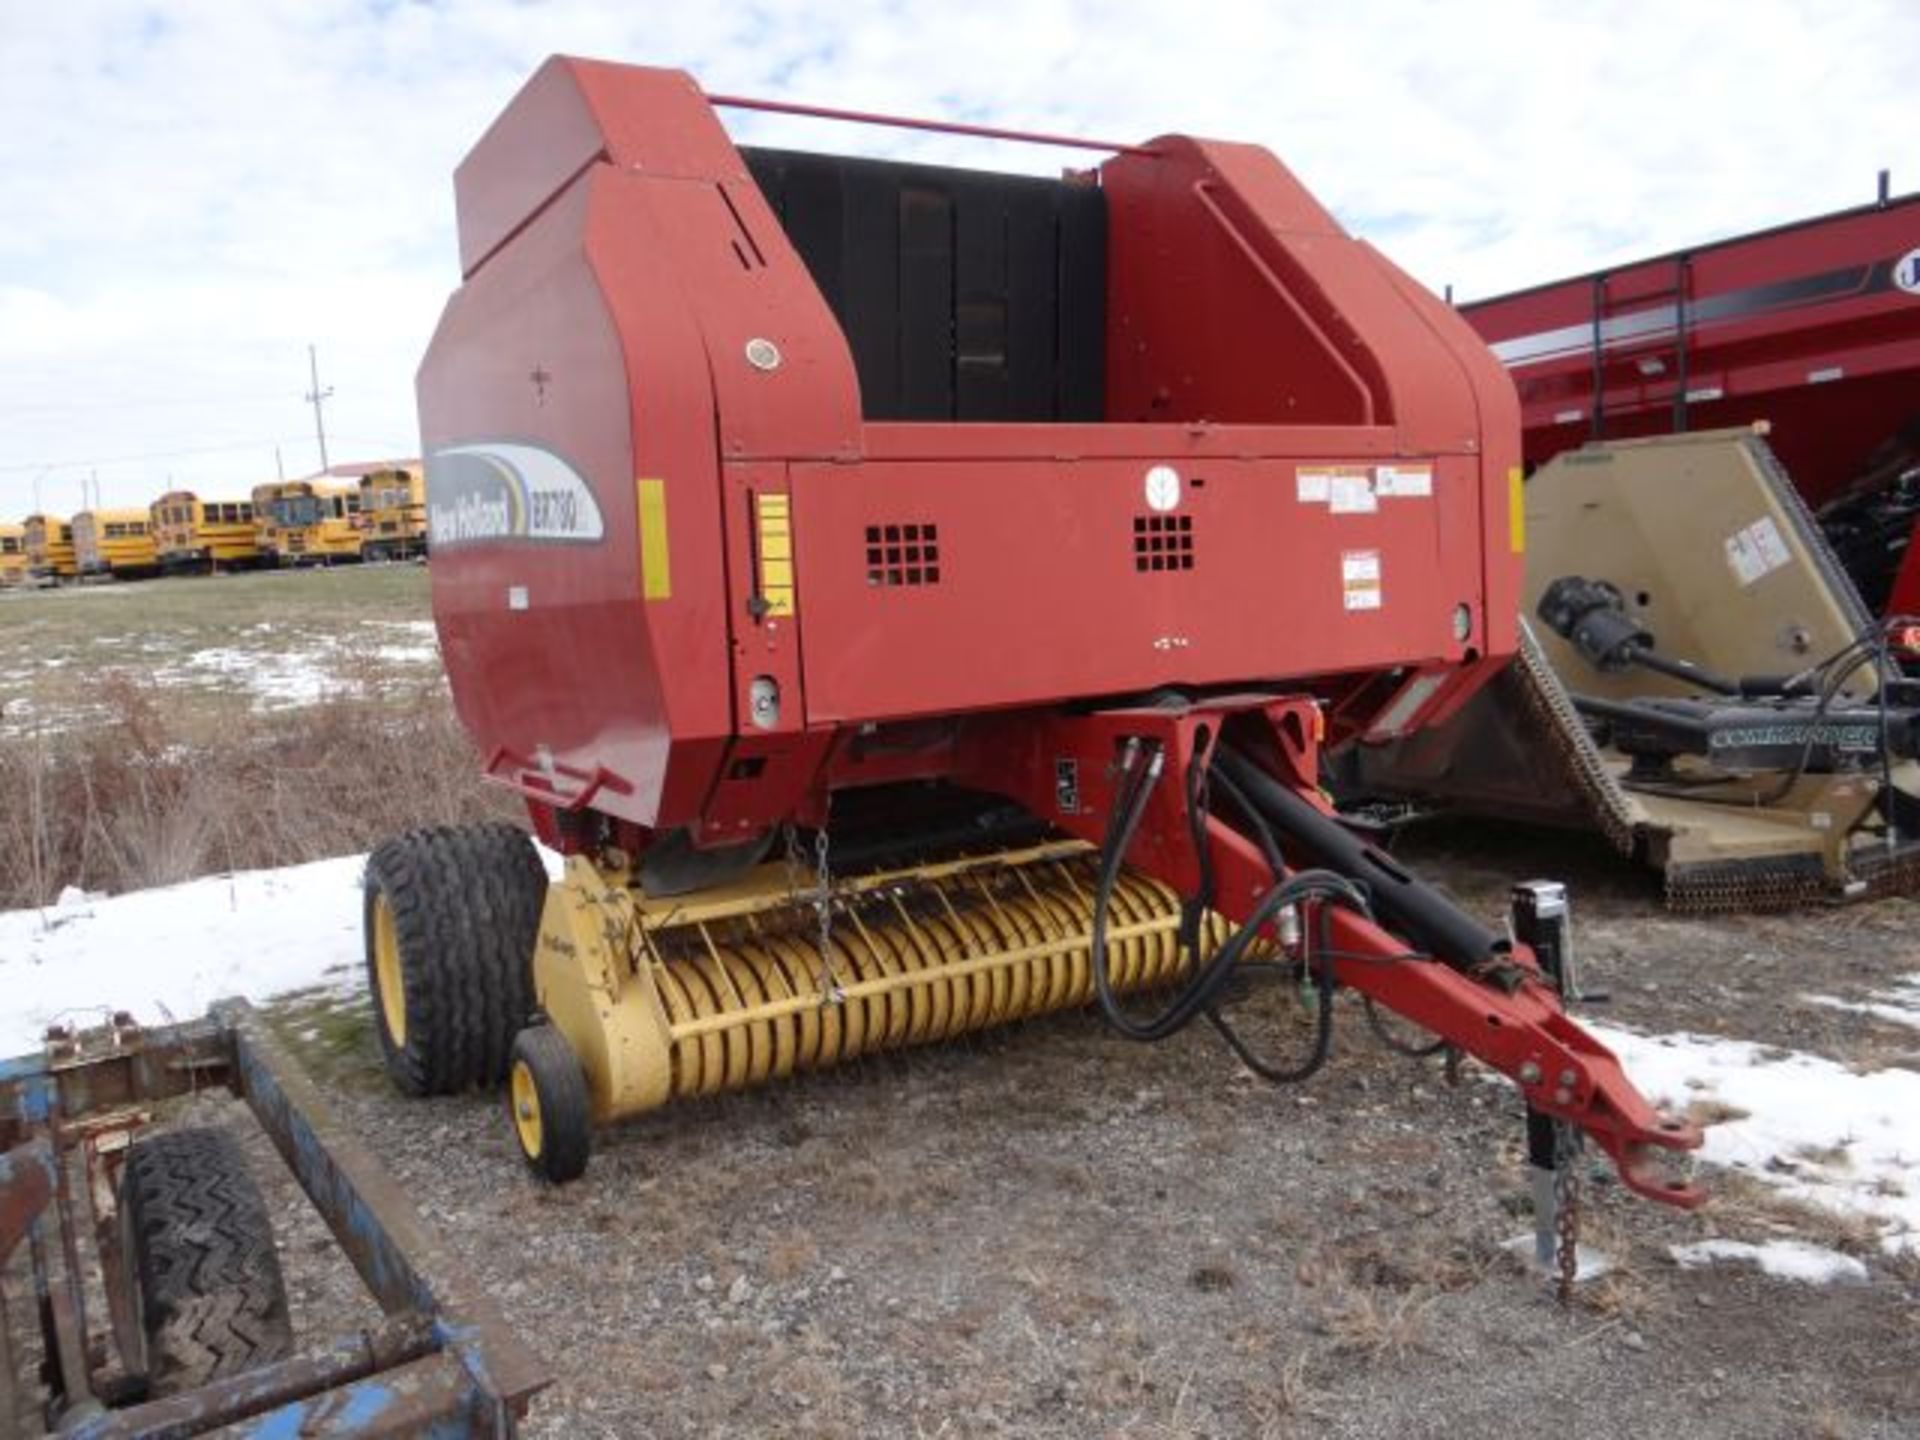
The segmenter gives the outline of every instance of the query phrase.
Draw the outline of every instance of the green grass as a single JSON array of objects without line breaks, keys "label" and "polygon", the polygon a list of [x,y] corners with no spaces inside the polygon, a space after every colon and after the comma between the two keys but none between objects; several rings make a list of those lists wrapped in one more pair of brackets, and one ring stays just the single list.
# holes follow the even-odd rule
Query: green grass
[{"label": "green grass", "polygon": [[363,991],[347,997],[331,991],[317,990],[280,998],[261,1007],[269,1024],[310,1076],[333,1087],[369,1091],[385,1090],[386,1082],[370,1001]]},{"label": "green grass", "polygon": [[109,717],[99,707],[102,683],[116,676],[135,681],[173,718],[192,715],[201,727],[216,727],[236,711],[288,709],[343,687],[437,682],[441,670],[431,634],[427,571],[414,565],[378,565],[116,583],[0,595],[0,734],[64,729]]}]

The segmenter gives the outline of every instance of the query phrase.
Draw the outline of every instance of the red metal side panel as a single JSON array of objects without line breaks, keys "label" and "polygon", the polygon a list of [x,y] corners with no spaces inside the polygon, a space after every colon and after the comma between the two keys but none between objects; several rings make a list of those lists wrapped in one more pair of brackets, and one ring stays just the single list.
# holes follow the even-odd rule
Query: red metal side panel
[{"label": "red metal side panel", "polygon": [[1515,374],[1524,411],[1527,459],[1538,464],[1593,437],[1595,321],[1600,330],[1604,434],[1610,439],[1667,432],[1681,421],[1676,402],[1684,391],[1686,428],[1703,429],[1770,421],[1773,446],[1809,500],[1820,504],[1865,469],[1873,449],[1920,415],[1920,195],[1886,205],[1819,218],[1468,305],[1462,311]]},{"label": "red metal side panel", "polygon": [[[680,359],[700,352],[699,334],[670,278],[642,263],[656,232],[641,181],[597,165],[486,264],[449,303],[418,380],[434,554],[434,606],[456,705],[496,776],[566,796],[601,772],[610,777],[593,800],[594,808],[648,825],[663,813],[694,811],[709,788],[731,720],[711,391],[704,370]],[[509,534],[463,540],[450,530],[447,451],[492,442],[551,450],[585,482],[598,518],[599,539],[556,542]],[[664,558],[650,586],[642,571],[638,481],[661,480]]]},{"label": "red metal side panel", "polygon": [[[1450,626],[1457,603],[1478,604],[1480,577],[1478,462],[1442,457],[1431,498],[1386,498],[1367,513],[1338,513],[1325,498],[1302,500],[1299,473],[1341,463],[1339,454],[1323,459],[1214,459],[1178,465],[1180,500],[1161,512],[1145,498],[1151,459],[868,462],[794,467],[795,526],[809,724],[905,718],[1145,691],[1156,686],[1230,684],[1460,659]],[[1138,568],[1158,557],[1177,568]]]},{"label": "red metal side panel", "polygon": [[556,56],[543,64],[455,170],[455,186],[462,276],[470,276],[504,241],[566,187],[604,148],[604,140],[580,93],[568,61]]}]

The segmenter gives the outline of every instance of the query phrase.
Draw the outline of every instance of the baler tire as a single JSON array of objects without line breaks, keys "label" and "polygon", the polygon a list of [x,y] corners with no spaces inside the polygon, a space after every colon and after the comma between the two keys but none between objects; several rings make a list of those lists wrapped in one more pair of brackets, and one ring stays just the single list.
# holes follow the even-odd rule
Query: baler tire
[{"label": "baler tire", "polygon": [[233,1137],[218,1129],[194,1128],[144,1137],[130,1148],[118,1183],[123,1263],[145,1347],[144,1365],[150,1395],[158,1399],[285,1358],[294,1350],[291,1321],[269,1213]]},{"label": "baler tire", "polygon": [[520,1152],[534,1172],[550,1183],[561,1184],[578,1178],[586,1169],[590,1151],[591,1105],[583,1071],[570,1045],[556,1027],[544,1021],[523,1029],[514,1042],[506,1099],[509,1117]]},{"label": "baler tire", "polygon": [[403,1093],[415,1096],[449,1094],[502,1081],[515,1035],[533,1013],[532,958],[548,880],[528,835],[505,823],[412,830],[382,844],[368,858],[364,886],[364,923],[369,987],[374,1000],[375,1027],[389,1076]]}]

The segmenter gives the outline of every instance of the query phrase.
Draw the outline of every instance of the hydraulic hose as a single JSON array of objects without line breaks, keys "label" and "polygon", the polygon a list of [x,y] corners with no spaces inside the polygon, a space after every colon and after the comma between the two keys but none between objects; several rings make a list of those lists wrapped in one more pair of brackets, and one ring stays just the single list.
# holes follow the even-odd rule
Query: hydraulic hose
[{"label": "hydraulic hose", "polygon": [[1504,939],[1401,868],[1392,858],[1310,804],[1234,748],[1222,746],[1215,761],[1217,778],[1223,777],[1277,833],[1312,864],[1356,883],[1371,901],[1371,910],[1410,938],[1417,947],[1462,970],[1479,971],[1506,958],[1507,945]]},{"label": "hydraulic hose", "polygon": [[[1204,1013],[1247,1068],[1273,1082],[1289,1083],[1307,1078],[1323,1065],[1331,1049],[1332,1004],[1335,982],[1331,953],[1324,953],[1314,974],[1319,997],[1314,1046],[1306,1061],[1295,1067],[1274,1066],[1254,1053],[1220,1012],[1218,1002],[1253,944],[1285,908],[1315,899],[1346,906],[1365,916],[1371,912],[1365,893],[1348,878],[1321,869],[1286,873],[1271,833],[1237,787],[1225,782],[1234,803],[1256,822],[1277,880],[1259,899],[1245,920],[1204,964],[1197,959],[1197,940],[1187,982],[1158,1013],[1143,1018],[1126,1011],[1115,994],[1108,968],[1106,928],[1112,890],[1164,767],[1163,752],[1153,746],[1141,765],[1142,747],[1129,747],[1102,846],[1091,933],[1091,966],[1098,999],[1105,1019],[1124,1036],[1141,1042],[1168,1038]],[[1203,802],[1206,773],[1190,771],[1187,783],[1190,827],[1200,849],[1203,893],[1211,891],[1211,869],[1206,857]],[[1321,940],[1327,940],[1326,916],[1321,912]]]}]

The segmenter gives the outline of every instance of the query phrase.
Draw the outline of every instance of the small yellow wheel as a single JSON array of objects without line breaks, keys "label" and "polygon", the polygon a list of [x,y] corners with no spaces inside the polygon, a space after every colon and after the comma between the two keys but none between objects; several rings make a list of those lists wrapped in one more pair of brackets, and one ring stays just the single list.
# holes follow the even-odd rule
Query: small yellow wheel
[{"label": "small yellow wheel", "polygon": [[585,1078],[570,1045],[553,1025],[544,1021],[521,1030],[513,1043],[508,1072],[507,1103],[512,1127],[523,1156],[534,1171],[550,1182],[563,1183],[580,1177],[589,1158],[591,1113]]}]

